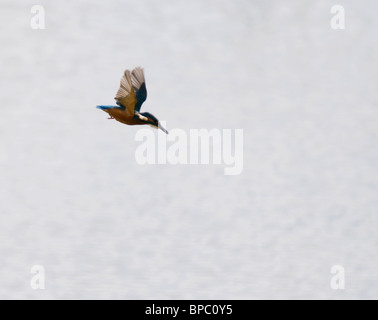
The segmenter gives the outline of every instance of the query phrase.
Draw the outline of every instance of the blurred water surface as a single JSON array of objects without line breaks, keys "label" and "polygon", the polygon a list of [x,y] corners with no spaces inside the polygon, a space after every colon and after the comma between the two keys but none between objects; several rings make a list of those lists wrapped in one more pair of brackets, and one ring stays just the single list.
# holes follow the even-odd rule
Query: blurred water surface
[{"label": "blurred water surface", "polygon": [[[378,81],[377,2],[370,0],[340,2],[346,13],[346,30],[333,30],[330,26],[332,1],[242,1],[167,1],[68,1],[53,3],[42,0],[46,15],[46,30],[32,30],[30,25],[32,1],[3,0],[0,15],[0,76],[2,112],[0,119],[0,299],[196,299],[370,299],[378,297],[377,215],[378,199]],[[244,129],[244,170],[240,176],[225,176],[222,165],[138,165],[133,157],[138,144],[134,138],[138,129],[108,120],[95,105],[112,103],[123,70],[140,65],[145,68],[148,96],[143,108],[167,123],[167,128]],[[342,265],[346,272],[346,289],[334,291],[330,287],[332,265]],[[33,290],[30,286],[32,265],[41,265],[45,267],[46,290]]]}]

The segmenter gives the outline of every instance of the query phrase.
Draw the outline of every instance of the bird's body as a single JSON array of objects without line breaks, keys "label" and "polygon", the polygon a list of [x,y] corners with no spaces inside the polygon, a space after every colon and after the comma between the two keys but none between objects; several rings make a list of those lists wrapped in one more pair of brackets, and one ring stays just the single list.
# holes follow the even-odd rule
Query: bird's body
[{"label": "bird's body", "polygon": [[129,125],[142,125],[147,124],[160,129],[166,133],[169,132],[161,126],[157,118],[148,112],[140,113],[140,108],[147,97],[147,93],[143,69],[138,67],[131,72],[129,70],[125,70],[123,77],[121,79],[120,87],[115,97],[117,106],[99,105],[98,108],[106,112],[110,115],[110,119],[114,119],[122,123]]}]

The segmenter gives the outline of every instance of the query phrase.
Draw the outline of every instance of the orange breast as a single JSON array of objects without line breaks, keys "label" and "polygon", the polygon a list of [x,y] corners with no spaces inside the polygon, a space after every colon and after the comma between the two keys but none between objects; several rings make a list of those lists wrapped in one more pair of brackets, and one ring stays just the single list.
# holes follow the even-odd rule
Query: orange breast
[{"label": "orange breast", "polygon": [[122,110],[116,108],[112,108],[112,109],[103,110],[107,112],[107,113],[118,121],[125,124],[130,125],[139,125],[146,124],[146,123],[138,119],[134,118],[134,116]]}]

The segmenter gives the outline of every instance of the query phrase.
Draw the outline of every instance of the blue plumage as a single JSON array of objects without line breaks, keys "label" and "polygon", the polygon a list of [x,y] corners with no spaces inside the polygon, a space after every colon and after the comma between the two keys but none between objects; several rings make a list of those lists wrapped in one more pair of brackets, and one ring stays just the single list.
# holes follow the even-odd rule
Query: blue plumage
[{"label": "blue plumage", "polygon": [[110,109],[114,108],[123,110],[126,109],[122,106],[106,105],[99,105],[95,107],[102,110]]}]

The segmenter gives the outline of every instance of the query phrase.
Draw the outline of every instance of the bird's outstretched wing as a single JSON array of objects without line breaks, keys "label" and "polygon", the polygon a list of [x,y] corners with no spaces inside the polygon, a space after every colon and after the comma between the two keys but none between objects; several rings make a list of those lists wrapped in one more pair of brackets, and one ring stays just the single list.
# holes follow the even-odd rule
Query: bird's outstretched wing
[{"label": "bird's outstretched wing", "polygon": [[146,99],[147,97],[147,93],[143,69],[139,67],[137,67],[132,71],[131,78],[132,88],[134,89],[137,101],[135,107],[135,111],[139,112],[142,105]]},{"label": "bird's outstretched wing", "polygon": [[125,70],[123,77],[121,78],[120,87],[116,94],[115,99],[120,104],[126,108],[126,112],[130,112],[133,116],[137,100],[136,95],[134,90],[131,78],[131,74],[129,70]]}]

